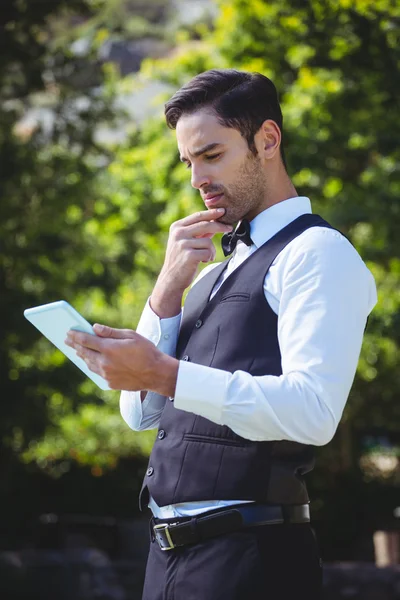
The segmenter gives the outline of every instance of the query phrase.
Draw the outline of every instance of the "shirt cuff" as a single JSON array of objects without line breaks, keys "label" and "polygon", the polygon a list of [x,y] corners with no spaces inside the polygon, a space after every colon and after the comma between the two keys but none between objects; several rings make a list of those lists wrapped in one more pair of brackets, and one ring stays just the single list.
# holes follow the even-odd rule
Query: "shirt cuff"
[{"label": "shirt cuff", "polygon": [[225,401],[226,393],[232,374],[229,372],[184,361],[180,361],[179,364],[177,382],[175,393],[174,402],[175,408],[196,414],[206,418],[217,424],[222,425],[222,417]]},{"label": "shirt cuff", "polygon": [[146,303],[136,330],[138,333],[156,345],[160,351],[170,355],[174,355],[180,326],[182,311],[177,315],[169,318],[161,319],[154,312],[151,307],[149,298]]}]

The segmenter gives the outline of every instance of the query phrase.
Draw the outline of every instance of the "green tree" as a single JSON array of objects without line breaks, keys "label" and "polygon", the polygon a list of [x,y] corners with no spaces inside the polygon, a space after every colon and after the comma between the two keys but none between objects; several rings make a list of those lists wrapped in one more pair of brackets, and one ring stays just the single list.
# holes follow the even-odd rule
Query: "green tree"
[{"label": "green tree", "polygon": [[[16,490],[31,491],[33,506],[35,465],[26,467],[21,461],[35,461],[40,470],[56,477],[66,472],[72,463],[91,466],[93,475],[101,475],[103,467],[114,468],[121,457],[140,456],[149,449],[152,435],[133,438],[118,416],[118,393],[101,394],[22,317],[24,308],[64,298],[69,300],[91,320],[106,320],[118,325],[124,320],[135,326],[139,310],[132,310],[132,304],[136,296],[142,304],[151,285],[142,273],[132,276],[135,254],[140,244],[140,231],[134,231],[134,225],[141,220],[141,211],[128,206],[126,192],[118,185],[104,193],[105,169],[113,159],[113,148],[100,143],[97,134],[100,125],[121,126],[121,116],[115,108],[115,93],[119,78],[118,69],[99,60],[100,50],[107,39],[139,39],[144,36],[162,37],[161,19],[165,16],[166,4],[160,0],[134,1],[128,3],[84,0],[41,2],[7,1],[0,12],[0,167],[1,171],[0,238],[0,303],[3,319],[0,347],[0,394],[2,399],[0,425],[0,452],[3,476],[0,486],[0,497],[9,509],[4,519],[9,520],[11,514],[20,515],[23,498]],[[134,13],[135,7],[141,10],[141,17]]]},{"label": "green tree", "polygon": [[[374,274],[378,285],[379,302],[370,318],[357,377],[345,415],[355,428],[382,427],[394,432],[399,428],[400,411],[396,396],[399,382],[397,364],[399,339],[400,266],[397,240],[400,232],[400,205],[398,199],[400,189],[398,135],[400,126],[397,116],[399,84],[396,74],[399,57],[399,26],[400,8],[389,1],[364,0],[359,2],[316,0],[309,2],[265,2],[261,0],[218,2],[220,12],[214,27],[197,26],[194,40],[182,34],[181,42],[172,59],[145,61],[140,77],[162,81],[175,89],[197,73],[213,67],[230,67],[260,71],[272,77],[280,91],[284,115],[284,141],[289,163],[289,172],[299,192],[311,196],[314,208],[350,238]],[[134,190],[139,180],[138,202],[157,203],[161,214],[156,224],[163,226],[186,211],[193,201],[202,206],[178,163],[175,145],[168,141],[160,107],[160,121],[149,123],[141,133],[141,142],[134,150],[121,150],[110,168]],[[151,197],[141,198],[144,180],[151,191]],[[157,252],[156,257],[159,269],[163,253]],[[161,166],[160,172],[154,173],[154,161]],[[157,139],[162,145],[157,152]]]},{"label": "green tree", "polygon": [[[400,323],[400,265],[397,241],[400,231],[398,194],[400,189],[398,140],[400,126],[397,118],[400,8],[389,0],[311,0],[307,4],[299,0],[219,0],[219,16],[214,24],[200,24],[176,35],[179,44],[171,57],[145,61],[139,74],[116,84],[136,88],[148,82],[161,81],[174,90],[199,72],[214,67],[232,67],[263,72],[275,81],[280,92],[285,119],[284,138],[290,173],[299,193],[311,196],[314,209],[351,239],[376,277],[380,300],[370,319],[356,379],[336,438],[325,448],[319,450],[319,465],[311,479],[315,516],[324,518],[332,549],[330,556],[325,546],[325,557],[350,557],[352,540],[373,524],[372,513],[378,501],[387,514],[392,505],[395,473],[366,484],[369,470],[359,470],[359,459],[365,452],[358,442],[366,431],[398,431],[400,410],[397,402]],[[58,174],[81,173],[79,191],[59,185],[52,199],[60,212],[40,213],[33,227],[35,211],[29,212],[23,228],[34,227],[19,268],[12,264],[6,277],[15,276],[15,300],[6,305],[15,322],[4,343],[13,346],[12,359],[6,359],[5,377],[15,379],[5,391],[21,404],[13,411],[7,408],[8,444],[24,456],[55,472],[75,460],[112,468],[121,456],[135,451],[135,443],[152,443],[146,436],[131,433],[115,416],[118,411],[116,395],[99,394],[92,384],[73,375],[73,368],[65,364],[59,368],[60,357],[32,332],[12,338],[12,331],[21,331],[20,318],[23,302],[33,304],[65,297],[90,318],[118,326],[134,327],[161,264],[170,222],[202,205],[178,159],[174,135],[165,128],[160,98],[159,115],[135,130],[125,144],[113,149],[113,156],[104,158],[104,168],[98,170],[98,150],[74,154],[74,145],[63,147],[65,163],[57,162],[47,181],[53,182]],[[41,182],[41,171],[56,148],[43,144],[40,154],[32,149],[31,171]],[[7,205],[12,214],[27,212],[28,200],[22,206],[20,171]],[[32,239],[50,239],[56,229],[54,250],[42,252],[45,267],[41,267],[32,250]],[[17,147],[27,153],[35,137]],[[25,198],[31,198],[34,187],[27,180]],[[339,532],[348,548],[339,550]],[[4,261],[11,253],[11,246],[5,248]],[[20,288],[27,276],[31,287]],[[9,240],[19,239],[10,228]],[[38,190],[48,190],[45,182]],[[54,230],[48,225],[56,219]],[[66,246],[59,248],[60,238]]]},{"label": "green tree", "polygon": [[[218,19],[212,28],[201,24],[189,34],[183,31],[173,59],[149,60],[142,67],[141,78],[161,81],[175,89],[199,72],[216,67],[232,67],[263,72],[275,81],[279,89],[285,118],[284,137],[290,174],[299,192],[312,198],[314,209],[350,238],[373,273],[378,286],[379,302],[369,320],[358,371],[338,433],[328,446],[318,450],[319,462],[311,480],[315,517],[324,519],[325,553],[327,557],[350,557],[358,540],[373,528],[389,525],[395,500],[398,471],[395,456],[399,447],[374,450],[391,454],[393,468],[387,472],[374,468],[374,454],[362,445],[367,433],[388,434],[394,444],[399,426],[400,409],[397,401],[400,324],[399,320],[400,286],[399,254],[397,240],[400,234],[398,120],[399,6],[389,1],[366,0],[353,3],[346,1],[312,0],[308,2],[248,0],[221,1]],[[200,207],[200,199],[191,192],[176,158],[169,157],[160,147],[157,164],[171,161],[170,168],[154,178],[154,146],[152,141],[147,145],[140,144],[140,151],[121,151],[111,167],[125,173],[131,187],[138,177],[144,178],[152,189],[151,200],[161,197],[168,201],[157,222],[162,227],[189,210],[191,202]],[[142,132],[155,131],[155,139],[164,139],[165,127],[160,113],[160,124],[152,123]],[[149,246],[157,259],[161,266],[161,253]]]}]

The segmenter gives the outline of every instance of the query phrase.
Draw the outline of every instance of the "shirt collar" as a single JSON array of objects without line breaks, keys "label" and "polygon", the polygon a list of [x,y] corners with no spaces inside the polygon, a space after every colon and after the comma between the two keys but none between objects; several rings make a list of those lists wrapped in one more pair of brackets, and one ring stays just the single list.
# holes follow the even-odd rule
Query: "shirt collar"
[{"label": "shirt collar", "polygon": [[257,215],[250,223],[250,229],[252,241],[258,248],[270,239],[281,230],[303,214],[312,214],[311,200],[307,197],[298,196],[282,201],[268,208]]}]

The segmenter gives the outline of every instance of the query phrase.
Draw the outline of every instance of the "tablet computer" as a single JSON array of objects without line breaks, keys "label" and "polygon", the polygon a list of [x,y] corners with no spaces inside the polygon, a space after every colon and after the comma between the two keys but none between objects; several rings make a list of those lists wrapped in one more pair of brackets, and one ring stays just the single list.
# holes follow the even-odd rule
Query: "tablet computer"
[{"label": "tablet computer", "polygon": [[68,331],[72,329],[95,335],[93,328],[68,302],[63,300],[27,309],[24,312],[24,316],[48,339],[65,355],[88,377],[103,390],[110,390],[107,382],[104,378],[90,370],[87,366],[84,360],[78,357],[75,350],[64,343]]}]

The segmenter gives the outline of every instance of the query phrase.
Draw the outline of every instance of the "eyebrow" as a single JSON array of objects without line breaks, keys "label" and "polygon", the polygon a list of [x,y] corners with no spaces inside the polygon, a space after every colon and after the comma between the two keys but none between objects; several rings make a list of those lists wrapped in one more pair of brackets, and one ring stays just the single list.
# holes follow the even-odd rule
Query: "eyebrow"
[{"label": "eyebrow", "polygon": [[[212,143],[207,145],[193,153],[193,156],[197,157],[217,147],[222,145],[222,143],[218,142],[214,143]],[[180,161],[183,162],[188,162],[187,158],[183,156],[180,156]]]}]

